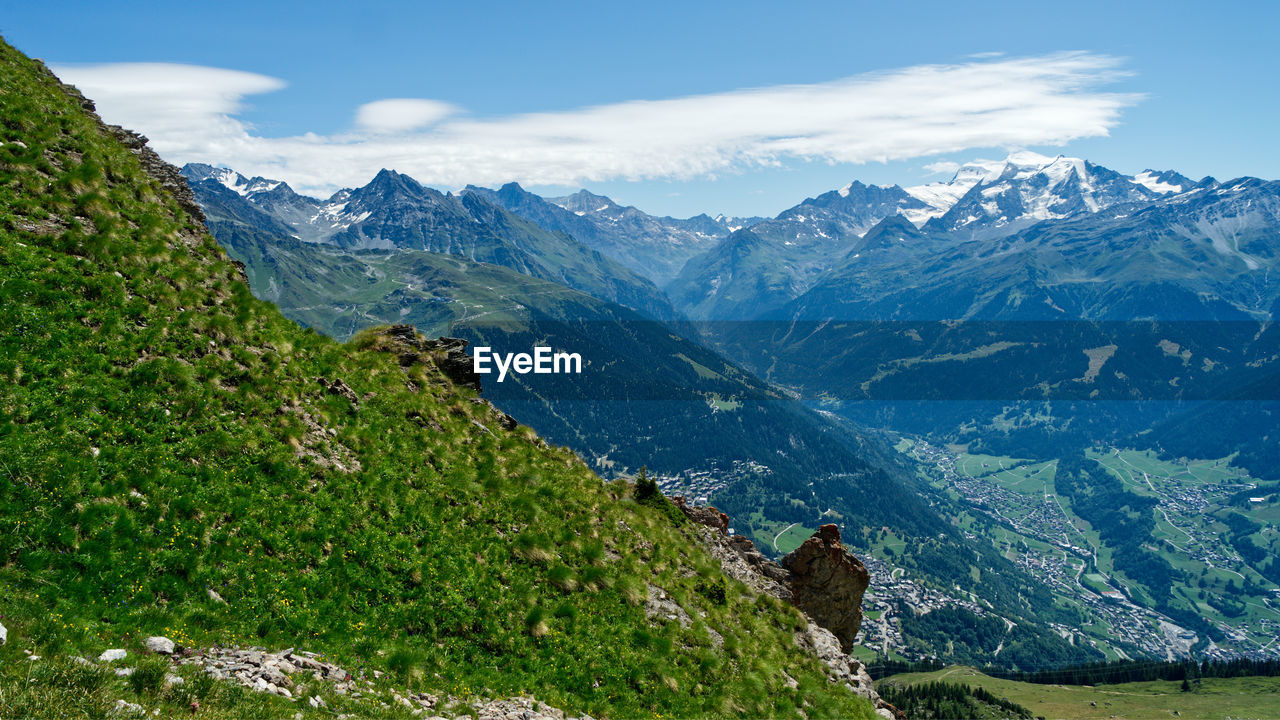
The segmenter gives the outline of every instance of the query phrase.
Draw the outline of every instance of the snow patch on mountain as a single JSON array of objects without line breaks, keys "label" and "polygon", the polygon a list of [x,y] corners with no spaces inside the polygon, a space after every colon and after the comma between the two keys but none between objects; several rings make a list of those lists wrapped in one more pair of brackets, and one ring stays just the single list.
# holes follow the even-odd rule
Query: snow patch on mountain
[{"label": "snow patch on mountain", "polygon": [[1147,188],[1147,189],[1159,194],[1179,193],[1184,190],[1184,186],[1177,184],[1173,184],[1161,181],[1156,173],[1150,170],[1146,170],[1134,176],[1133,182]]}]

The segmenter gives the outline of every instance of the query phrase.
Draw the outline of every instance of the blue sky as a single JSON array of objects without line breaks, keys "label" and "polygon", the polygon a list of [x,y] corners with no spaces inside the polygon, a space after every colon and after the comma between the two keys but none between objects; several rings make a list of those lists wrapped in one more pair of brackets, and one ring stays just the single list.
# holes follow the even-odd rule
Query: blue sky
[{"label": "blue sky", "polygon": [[[224,151],[233,167],[254,153],[293,184],[319,187],[319,176],[360,177],[368,164],[406,164],[406,171],[444,189],[465,179],[492,186],[506,173],[545,194],[581,185],[659,214],[774,214],[802,199],[858,179],[868,182],[913,184],[941,178],[924,168],[932,163],[1002,156],[1011,143],[983,140],[1076,136],[1063,146],[1027,143],[1032,150],[1081,156],[1125,172],[1170,168],[1192,175],[1280,177],[1280,145],[1273,137],[1280,96],[1275,89],[1280,60],[1272,36],[1280,21],[1276,4],[1164,2],[982,3],[642,3],[630,8],[608,3],[240,3],[21,3],[0,1],[0,32],[20,49],[61,69],[108,63],[177,63],[253,73],[249,76],[181,76],[180,83],[225,90],[203,107],[255,142],[238,144],[179,131],[193,115],[159,120],[164,102],[148,113],[134,106],[99,102],[141,125],[169,160],[210,159]],[[957,132],[946,152],[922,152],[919,145],[893,146],[905,158],[883,163],[839,146],[850,139],[803,118],[780,118],[772,133],[826,134],[813,152],[740,147],[753,128],[706,136],[716,152],[686,164],[674,138],[657,134],[635,140],[654,143],[654,158],[634,147],[603,164],[580,158],[556,170],[562,147],[551,144],[517,158],[520,142],[545,143],[548,131],[536,119],[589,137],[582,152],[606,156],[616,143],[671,118],[672,134],[703,116],[721,125],[737,123],[736,107],[785,103],[799,114],[821,114],[848,89],[887,80],[845,104],[891,95],[896,73],[933,64],[997,77],[1011,66],[989,64],[1041,58],[1040,77],[1060,66],[1044,60],[1073,50],[1110,65],[1085,71],[1090,87],[1071,96],[1061,127],[1021,135],[1012,125],[997,133]],[[357,108],[385,98],[423,98],[436,103],[409,106],[410,115],[432,126],[429,139],[397,153],[394,107],[370,106],[373,125],[357,125]],[[818,88],[812,106],[794,103],[774,88]],[[881,117],[854,133],[872,145],[885,126]],[[632,100],[695,100],[638,110]],[[121,93],[119,72],[103,81],[104,93]],[[414,152],[431,154],[432,168],[409,161]],[[484,144],[511,145],[507,152],[480,152]],[[451,139],[472,150],[452,155]],[[747,89],[762,92],[746,98],[732,93]],[[1035,115],[1051,125],[1053,112]],[[933,116],[903,122],[937,122]]]}]

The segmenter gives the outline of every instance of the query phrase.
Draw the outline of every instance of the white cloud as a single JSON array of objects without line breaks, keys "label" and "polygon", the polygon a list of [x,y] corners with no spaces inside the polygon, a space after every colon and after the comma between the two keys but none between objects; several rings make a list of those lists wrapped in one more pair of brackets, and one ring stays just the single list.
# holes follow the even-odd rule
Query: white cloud
[{"label": "white cloud", "polygon": [[386,99],[368,103],[359,107],[356,114],[356,123],[361,129],[377,133],[396,133],[420,129],[432,125],[457,112],[457,108],[450,104],[433,100],[409,98]]},{"label": "white cloud", "polygon": [[924,170],[931,174],[937,174],[952,175],[960,169],[961,163],[950,161],[937,161],[923,166]]},{"label": "white cloud", "polygon": [[1098,87],[1121,76],[1116,58],[1077,52],[1033,57],[967,61],[959,64],[918,66],[816,84],[776,86],[661,100],[639,100],[559,112],[528,113],[493,119],[468,119],[447,103],[423,99],[383,100],[360,107],[353,130],[330,136],[263,137],[236,116],[244,96],[280,89],[285,83],[262,75],[204,67],[145,64],[54,67],[56,72],[96,101],[103,118],[143,132],[161,155],[174,162],[223,163],[243,172],[286,180],[298,190],[322,195],[338,187],[364,184],[379,168],[393,168],[431,185],[495,184],[513,180],[536,185],[569,185],[620,179],[689,179],[800,160],[855,164],[934,156],[978,147],[1019,147],[1064,144],[1078,138],[1105,135],[1140,96],[1099,91]]}]

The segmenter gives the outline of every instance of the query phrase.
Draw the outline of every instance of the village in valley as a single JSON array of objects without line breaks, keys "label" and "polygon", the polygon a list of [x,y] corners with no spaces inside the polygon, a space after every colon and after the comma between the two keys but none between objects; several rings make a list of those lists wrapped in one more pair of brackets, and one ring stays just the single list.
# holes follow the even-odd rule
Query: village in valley
[{"label": "village in valley", "polygon": [[[985,536],[1005,557],[1089,620],[1080,624],[1053,623],[1050,628],[1070,644],[1093,646],[1111,660],[1140,657],[1232,659],[1280,656],[1280,590],[1256,572],[1224,538],[1224,529],[1212,514],[1257,485],[1247,474],[1221,460],[1179,464],[1156,460],[1147,453],[1109,449],[1091,450],[1088,457],[1121,478],[1128,490],[1156,499],[1157,524],[1151,544],[1189,577],[1178,591],[1197,599],[1204,590],[1200,578],[1236,578],[1235,586],[1265,589],[1247,602],[1248,612],[1234,618],[1217,613],[1212,603],[1201,603],[1207,619],[1222,632],[1217,643],[1156,610],[1151,598],[1112,566],[1112,551],[1054,488],[1056,462],[969,454],[916,439],[900,443],[899,449],[916,460],[938,495],[935,502],[969,538]],[[958,608],[982,616],[998,615],[988,601],[958,586],[941,589],[894,563],[894,539],[883,537],[869,548],[852,548],[868,569],[871,579],[864,601],[862,643],[867,657],[921,660],[929,657],[903,638],[903,613],[917,615],[944,608]],[[767,474],[770,469],[757,463],[735,462],[732,467],[692,470],[654,478],[666,496],[684,496],[693,506],[713,503],[715,495],[746,477]],[[729,532],[743,532],[772,554],[784,554],[813,532],[810,528],[773,524],[757,516],[735,521]],[[1249,496],[1247,508],[1259,516],[1265,534],[1278,535],[1272,514],[1280,512],[1267,496]]]},{"label": "village in valley", "polygon": [[[1248,611],[1235,618],[1216,612],[1212,603],[1198,603],[1226,640],[1212,642],[1148,606],[1150,600],[1111,565],[1111,551],[1083,519],[1073,513],[1068,499],[1058,495],[1053,484],[1056,461],[1040,462],[967,454],[921,441],[906,441],[898,447],[922,463],[932,484],[962,509],[954,519],[970,537],[985,532],[1008,559],[1083,611],[1091,621],[1082,627],[1054,626],[1054,630],[1073,644],[1088,643],[1117,660],[1134,654],[1171,659],[1192,655],[1214,659],[1280,656],[1280,590],[1250,567],[1225,538],[1225,528],[1213,514],[1258,485],[1247,474],[1220,461],[1181,464],[1159,461],[1147,453],[1111,449],[1090,451],[1089,457],[1118,476],[1133,493],[1156,498],[1157,525],[1150,545],[1182,571],[1187,580],[1174,590],[1192,598],[1204,597],[1202,578],[1228,577],[1229,586],[1263,588],[1247,602]],[[891,598],[908,598],[913,611],[924,612],[951,604],[961,604],[982,615],[981,605],[939,591],[922,588],[897,571],[871,558],[872,586],[867,598],[885,613],[867,624],[867,643],[884,651],[894,649],[895,635]],[[1245,509],[1260,518],[1264,534],[1275,537],[1274,504],[1267,497],[1247,496]]]}]

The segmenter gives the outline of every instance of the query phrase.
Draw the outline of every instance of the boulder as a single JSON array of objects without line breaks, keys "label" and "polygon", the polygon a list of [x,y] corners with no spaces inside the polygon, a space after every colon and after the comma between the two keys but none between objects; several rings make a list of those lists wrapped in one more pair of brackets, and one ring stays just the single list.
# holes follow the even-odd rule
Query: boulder
[{"label": "boulder", "polygon": [[0,646],[6,645],[7,641],[7,635],[8,631],[3,624],[0,624]]},{"label": "boulder", "polygon": [[847,652],[852,648],[862,621],[862,599],[869,583],[869,572],[861,562],[843,548],[838,527],[832,523],[820,527],[818,531],[793,552],[782,558],[781,565],[791,573],[790,586],[793,604],[810,616],[817,624],[831,631],[839,641],[843,650]]},{"label": "boulder", "polygon": [[98,658],[98,662],[112,662],[126,658],[128,653],[123,649],[108,649],[101,653]]},{"label": "boulder", "polygon": [[175,651],[175,643],[171,640],[162,636],[153,636],[148,638],[144,641],[144,645],[149,652],[167,655],[172,655]]}]

